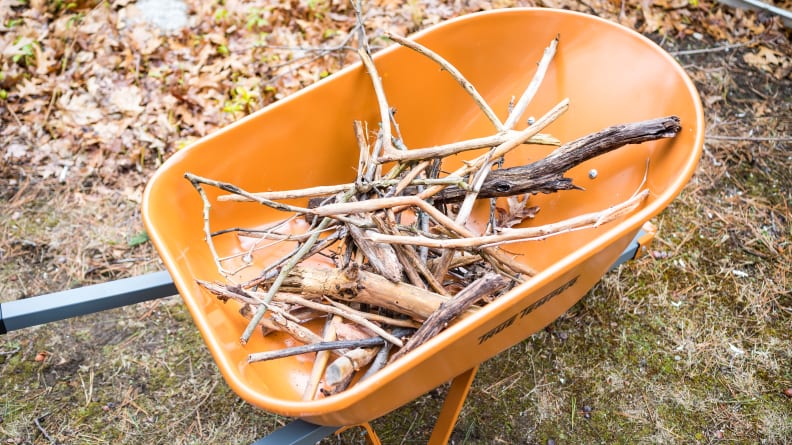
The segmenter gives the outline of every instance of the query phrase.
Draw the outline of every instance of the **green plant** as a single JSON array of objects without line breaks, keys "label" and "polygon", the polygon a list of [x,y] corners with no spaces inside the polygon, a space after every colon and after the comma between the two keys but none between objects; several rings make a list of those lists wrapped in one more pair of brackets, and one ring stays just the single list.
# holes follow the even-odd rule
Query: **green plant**
[{"label": "green plant", "polygon": [[12,56],[12,61],[15,63],[21,63],[25,66],[31,65],[35,59],[35,54],[33,45],[36,43],[32,40],[21,37],[17,37],[14,41],[13,45],[17,47],[19,52]]},{"label": "green plant", "polygon": [[227,9],[225,8],[220,8],[215,11],[215,12],[213,16],[215,22],[223,22],[227,17],[229,13]]},{"label": "green plant", "polygon": [[13,28],[13,27],[21,24],[25,21],[24,20],[20,18],[16,18],[18,19],[8,19],[5,23],[5,27],[9,28]]},{"label": "green plant", "polygon": [[262,8],[252,8],[248,13],[246,24],[246,27],[249,31],[255,29],[260,29],[266,27],[270,25],[268,18],[271,7],[266,7]]},{"label": "green plant", "polygon": [[315,17],[319,19],[323,18],[325,13],[329,11],[330,7],[330,2],[327,0],[308,0],[307,5],[309,10]]},{"label": "green plant", "polygon": [[258,90],[248,90],[246,87],[238,86],[232,89],[230,93],[231,99],[226,102],[223,108],[223,111],[230,114],[235,114],[240,112],[249,113],[251,112],[259,96]]}]

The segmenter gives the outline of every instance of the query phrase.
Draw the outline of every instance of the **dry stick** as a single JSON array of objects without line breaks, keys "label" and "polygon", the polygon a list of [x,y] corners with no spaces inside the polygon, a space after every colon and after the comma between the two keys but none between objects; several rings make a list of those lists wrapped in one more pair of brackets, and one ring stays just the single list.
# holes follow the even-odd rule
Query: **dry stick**
[{"label": "dry stick", "polygon": [[361,317],[374,322],[378,322],[392,326],[407,328],[417,328],[421,324],[411,319],[399,319],[385,316],[371,312],[359,311],[351,307],[325,297],[325,301],[330,305],[334,306],[343,310],[348,313],[353,313],[358,315]]},{"label": "dry stick", "polygon": [[648,195],[648,190],[644,190],[623,202],[603,211],[581,215],[558,222],[536,227],[509,229],[502,229],[501,234],[475,237],[440,239],[421,236],[409,236],[389,235],[372,233],[371,238],[373,242],[427,246],[431,248],[448,249],[470,249],[491,247],[502,243],[541,240],[553,236],[583,228],[597,227],[624,215],[635,209]]},{"label": "dry stick", "polygon": [[371,362],[378,355],[378,349],[369,347],[358,347],[339,357],[328,366],[325,373],[325,381],[328,386],[334,387],[350,378],[354,372],[359,370]]},{"label": "dry stick", "polygon": [[359,158],[355,184],[362,184],[365,174],[371,162],[370,148],[367,139],[364,127],[362,122],[355,120],[353,123],[353,127],[359,150]]},{"label": "dry stick", "polygon": [[310,187],[298,190],[293,190],[251,193],[251,197],[235,194],[217,196],[217,200],[221,202],[231,201],[236,202],[258,202],[258,200],[283,200],[288,199],[310,197],[327,196],[349,191],[355,184],[340,184],[338,185],[322,186]]},{"label": "dry stick", "polygon": [[[497,146],[491,155],[491,158],[496,159],[503,156],[521,144],[526,139],[536,134],[555,120],[569,108],[569,99],[563,99],[543,116],[527,128],[519,132],[516,136]],[[450,176],[464,177],[475,169],[480,168],[487,156],[483,155],[455,171]],[[418,195],[421,199],[425,199],[434,196],[445,188],[445,186],[437,185],[429,188]]]},{"label": "dry stick", "polygon": [[[319,351],[316,355],[310,376],[305,388],[302,399],[305,400],[312,400],[317,391],[321,379],[329,360],[330,353],[327,351]],[[336,341],[336,333],[334,323],[336,316],[328,316],[324,327],[323,338],[323,342]],[[341,320],[336,321],[340,323]]]},{"label": "dry stick", "polygon": [[505,129],[504,125],[496,115],[492,109],[475,88],[462,74],[457,68],[435,52],[414,41],[409,40],[403,37],[386,32],[385,36],[405,47],[413,50],[439,64],[443,70],[447,71],[473,99],[485,115],[492,123],[499,132]]},{"label": "dry stick", "polygon": [[368,233],[373,232],[370,230],[364,230],[352,225],[348,225],[349,234],[356,245],[366,258],[371,266],[379,273],[390,281],[397,282],[402,280],[402,276],[405,271],[398,258],[397,253],[392,246],[385,244],[380,244],[372,243],[368,238]]},{"label": "dry stick", "polygon": [[[660,118],[611,126],[597,132],[581,137],[558,148],[544,158],[527,165],[496,170],[490,173],[479,194],[481,198],[488,198],[517,195],[525,193],[548,193],[576,188],[570,179],[562,177],[566,171],[588,160],[629,144],[635,144],[665,138],[674,137],[681,129],[679,117],[674,116]],[[439,192],[434,198],[436,202],[457,201],[468,192],[450,187]]]},{"label": "dry stick", "polygon": [[[262,318],[258,325],[260,329],[262,336],[265,336],[272,332],[286,332],[283,326],[274,322],[271,318]],[[245,303],[239,310],[239,314],[245,318],[249,320],[252,316],[255,311],[251,308],[257,306]]]},{"label": "dry stick", "polygon": [[[277,329],[287,333],[297,340],[303,343],[308,344],[320,343],[322,338],[309,329],[303,326],[299,323],[288,319],[283,312],[274,305],[264,304],[260,304],[259,307],[264,306],[270,310],[271,314],[270,318],[272,322],[276,324],[280,329]],[[257,311],[250,316],[251,322],[253,316],[259,312]],[[248,318],[248,314],[241,314],[247,318]],[[261,319],[253,327],[257,326]]]},{"label": "dry stick", "polygon": [[[386,153],[378,157],[378,162],[382,163],[392,161],[402,161],[419,160],[444,157],[468,151],[495,146],[503,143],[519,135],[519,131],[509,130],[495,135],[477,138],[432,147],[422,148],[417,148],[404,151],[395,151],[390,154]],[[538,133],[522,140],[521,143],[527,144],[548,145],[559,145],[561,141],[549,135]]]},{"label": "dry stick", "polygon": [[320,232],[334,221],[330,218],[323,218],[318,227],[318,231],[310,237],[288,261],[283,267],[275,280],[262,300],[261,304],[243,333],[240,340],[243,345],[247,343],[255,327],[263,317],[267,310],[269,302],[270,302],[291,270],[296,266],[311,249],[318,238]]},{"label": "dry stick", "polygon": [[428,289],[427,285],[423,281],[418,273],[409,261],[405,254],[405,250],[410,246],[397,245],[393,246],[399,262],[403,265],[404,272],[407,277],[409,282],[413,285],[424,289]]},{"label": "dry stick", "polygon": [[[403,346],[402,341],[393,336],[383,329],[365,318],[354,313],[346,311],[337,307],[325,305],[302,297],[296,294],[288,293],[278,293],[275,297],[276,301],[299,305],[319,311],[331,314],[344,318],[370,330],[374,333],[380,336],[386,340],[400,347]],[[253,292],[254,297],[259,293]]]},{"label": "dry stick", "polygon": [[288,212],[312,214],[311,209],[279,203],[268,199],[260,198],[249,192],[244,190],[237,186],[232,184],[201,177],[188,172],[184,175],[195,187],[195,184],[203,184],[210,185],[230,193],[244,196],[250,200],[277,210]]},{"label": "dry stick", "polygon": [[[416,196],[397,197],[373,199],[361,202],[328,204],[314,210],[321,216],[331,216],[341,214],[369,212],[388,208],[413,206],[421,209],[437,222],[451,231],[462,237],[475,237],[476,235],[465,227],[459,224],[425,201]],[[494,248],[485,248],[482,253],[495,259],[516,273],[520,273],[532,277],[536,272],[528,266],[521,263],[511,258],[504,252]]]},{"label": "dry stick", "polygon": [[359,340],[345,340],[326,342],[325,341],[277,350],[249,354],[248,359],[248,363],[271,360],[288,357],[301,354],[322,351],[336,351],[347,349],[363,347],[371,347],[380,346],[386,343],[385,340],[379,337],[373,337]]},{"label": "dry stick", "polygon": [[380,118],[382,133],[382,149],[383,153],[388,154],[396,151],[392,145],[392,140],[389,107],[381,81],[376,68],[370,55],[366,49],[360,48],[358,52],[362,62],[370,76],[375,93],[378,100]]},{"label": "dry stick", "polygon": [[537,92],[548,69],[550,63],[554,57],[560,36],[557,35],[545,50],[541,59],[538,65],[536,73],[508,117],[504,125],[505,129],[512,130]]},{"label": "dry stick", "polygon": [[495,273],[489,273],[473,282],[451,299],[443,303],[423,324],[403,347],[393,355],[390,361],[392,362],[424,343],[444,329],[456,318],[479,300],[496,292],[509,284],[509,280]]},{"label": "dry stick", "polygon": [[[357,185],[353,183],[349,183],[327,186],[308,187],[303,189],[250,193],[251,197],[233,194],[217,196],[217,200],[223,202],[256,202],[260,199],[267,200],[284,200],[289,199],[323,197],[333,195],[344,192],[348,192],[356,187],[360,192],[365,192],[371,189],[389,187],[399,184],[400,179],[384,179],[371,182],[364,185]],[[446,186],[455,186],[465,189],[467,185],[462,177],[448,176],[447,177],[430,179],[417,178],[411,181],[411,185],[422,185],[433,186],[437,185]],[[547,144],[550,145],[559,145],[557,144]]]},{"label": "dry stick", "polygon": [[185,176],[197,191],[198,192],[203,204],[202,210],[204,235],[214,261],[221,275],[228,276],[228,271],[223,267],[215,247],[210,226],[210,214],[211,204],[200,182],[197,178],[193,178],[192,175],[186,174]]}]

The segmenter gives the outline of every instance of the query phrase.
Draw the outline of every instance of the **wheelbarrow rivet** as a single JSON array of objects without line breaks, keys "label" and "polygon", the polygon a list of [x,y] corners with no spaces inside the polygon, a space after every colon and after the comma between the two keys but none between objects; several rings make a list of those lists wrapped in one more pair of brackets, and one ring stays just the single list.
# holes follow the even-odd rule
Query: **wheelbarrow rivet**
[{"label": "wheelbarrow rivet", "polygon": [[595,169],[591,169],[588,174],[589,178],[591,179],[595,179],[598,175],[598,171]]}]

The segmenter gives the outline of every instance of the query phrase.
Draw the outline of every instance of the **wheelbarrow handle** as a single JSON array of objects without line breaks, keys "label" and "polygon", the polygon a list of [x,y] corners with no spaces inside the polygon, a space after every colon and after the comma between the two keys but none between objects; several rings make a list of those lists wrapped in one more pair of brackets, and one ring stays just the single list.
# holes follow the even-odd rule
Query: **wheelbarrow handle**
[{"label": "wheelbarrow handle", "polygon": [[160,271],[139,276],[111,281],[104,283],[2,303],[0,303],[0,334],[33,326],[124,306],[178,294],[177,290],[168,271]]}]

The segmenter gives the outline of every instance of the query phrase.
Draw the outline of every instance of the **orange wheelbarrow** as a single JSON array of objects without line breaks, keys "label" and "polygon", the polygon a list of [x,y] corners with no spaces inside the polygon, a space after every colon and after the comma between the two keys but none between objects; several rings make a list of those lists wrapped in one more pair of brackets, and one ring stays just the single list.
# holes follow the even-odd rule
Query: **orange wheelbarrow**
[{"label": "orange wheelbarrow", "polygon": [[[195,279],[221,279],[204,238],[201,199],[184,176],[186,172],[236,184],[250,191],[282,190],[352,182],[359,156],[351,122],[364,119],[374,129],[379,121],[376,98],[367,73],[359,63],[202,139],[173,155],[148,183],[142,213],[150,235],[228,385],[246,401],[269,412],[332,428],[368,422],[459,376],[448,397],[448,407],[440,417],[433,442],[446,442],[478,365],[548,325],[584,296],[615,262],[644,225],[676,197],[692,175],[702,150],[704,127],[702,108],[695,87],[674,59],[645,37],[606,20],[571,12],[545,9],[508,9],[465,16],[434,26],[411,37],[451,61],[478,89],[493,107],[505,115],[511,98],[523,92],[548,41],[560,34],[558,51],[540,89],[525,115],[540,115],[564,97],[571,98],[570,110],[545,131],[565,142],[614,124],[669,115],[680,116],[683,129],[675,138],[632,146],[598,157],[568,172],[585,189],[531,197],[542,210],[530,224],[540,225],[614,205],[626,199],[643,183],[650,195],[636,212],[603,226],[509,246],[527,264],[541,272],[369,378],[336,395],[312,401],[300,400],[311,369],[312,357],[301,356],[248,365],[247,354],[286,347],[281,336],[255,336],[243,347],[238,339],[246,324],[231,305],[224,305],[196,284]],[[390,104],[398,110],[400,128],[408,146],[430,146],[486,135],[490,124],[455,81],[431,62],[405,48],[393,46],[374,56]],[[250,203],[213,206],[213,223],[220,227],[264,225],[282,217],[276,213]],[[508,163],[523,164],[547,154],[542,148],[529,148],[509,156]],[[243,247],[231,239],[216,244],[222,256],[242,251]],[[587,173],[594,168],[596,180]]]}]

